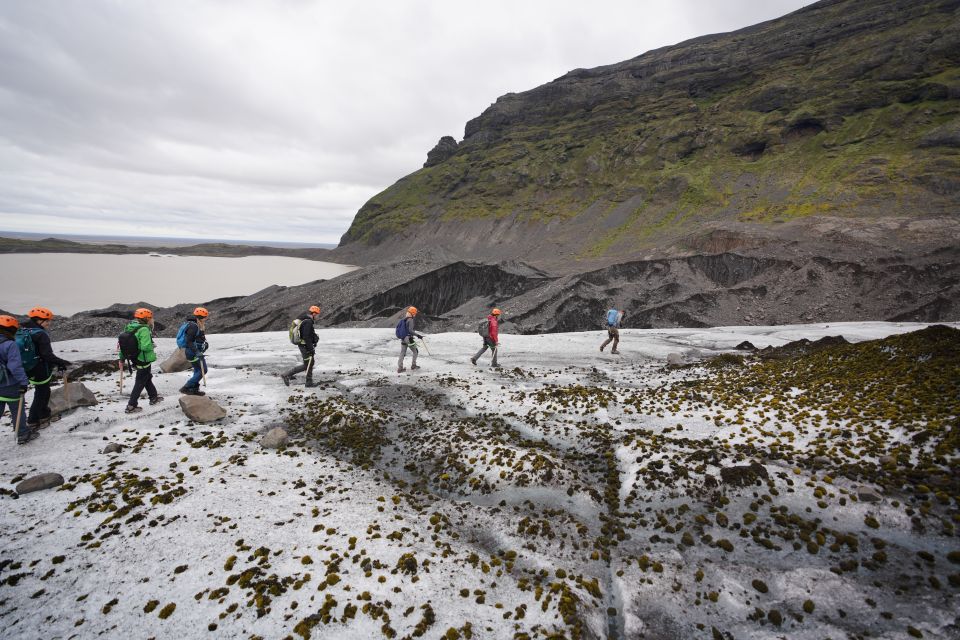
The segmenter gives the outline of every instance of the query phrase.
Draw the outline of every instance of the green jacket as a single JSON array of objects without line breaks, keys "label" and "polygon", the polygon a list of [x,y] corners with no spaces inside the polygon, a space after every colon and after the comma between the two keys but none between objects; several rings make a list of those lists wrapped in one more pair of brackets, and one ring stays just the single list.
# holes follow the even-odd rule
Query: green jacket
[{"label": "green jacket", "polygon": [[132,321],[125,327],[125,331],[134,332],[137,338],[139,347],[138,368],[144,368],[157,359],[151,332],[148,325],[136,321]]}]

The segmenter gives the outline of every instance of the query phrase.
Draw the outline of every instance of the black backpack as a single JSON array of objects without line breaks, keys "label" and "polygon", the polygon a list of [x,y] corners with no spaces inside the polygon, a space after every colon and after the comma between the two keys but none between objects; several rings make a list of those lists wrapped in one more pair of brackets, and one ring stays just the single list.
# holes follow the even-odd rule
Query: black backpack
[{"label": "black backpack", "polygon": [[123,360],[135,365],[139,360],[140,349],[136,334],[137,330],[131,331],[125,331],[118,336],[118,348]]}]

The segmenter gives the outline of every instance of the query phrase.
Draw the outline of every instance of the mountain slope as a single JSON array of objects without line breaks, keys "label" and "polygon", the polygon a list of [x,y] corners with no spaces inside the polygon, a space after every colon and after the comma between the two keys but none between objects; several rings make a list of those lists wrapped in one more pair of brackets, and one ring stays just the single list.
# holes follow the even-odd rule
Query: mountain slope
[{"label": "mountain slope", "polygon": [[740,239],[782,223],[828,216],[837,220],[948,216],[946,229],[954,233],[960,181],[960,0],[826,0],[779,19],[727,34],[707,36],[647,53],[625,62],[589,70],[576,70],[533,90],[504,96],[467,125],[462,143],[446,138],[431,152],[426,167],[404,178],[366,203],[341,241],[341,253],[385,257],[403,254],[410,246],[433,246],[481,259],[525,257],[546,264],[697,252],[704,240],[733,228]]}]

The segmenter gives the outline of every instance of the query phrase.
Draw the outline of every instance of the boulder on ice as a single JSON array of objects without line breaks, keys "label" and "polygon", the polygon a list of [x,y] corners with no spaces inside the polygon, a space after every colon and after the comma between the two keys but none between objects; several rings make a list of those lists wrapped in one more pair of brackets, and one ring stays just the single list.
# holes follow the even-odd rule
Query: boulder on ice
[{"label": "boulder on ice", "polygon": [[61,387],[54,389],[51,393],[49,407],[52,415],[57,415],[78,407],[91,406],[99,404],[95,394],[82,383],[67,383]]},{"label": "boulder on ice", "polygon": [[195,422],[203,423],[212,422],[221,419],[228,414],[225,409],[212,400],[205,396],[197,396],[185,395],[180,397],[179,402],[180,408],[189,419]]}]

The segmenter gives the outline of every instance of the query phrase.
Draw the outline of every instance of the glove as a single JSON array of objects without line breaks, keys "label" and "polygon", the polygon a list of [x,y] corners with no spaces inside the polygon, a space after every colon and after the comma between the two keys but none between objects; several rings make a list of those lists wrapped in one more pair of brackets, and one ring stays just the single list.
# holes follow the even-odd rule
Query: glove
[{"label": "glove", "polygon": [[202,353],[206,351],[209,347],[209,343],[206,341],[205,341],[202,343],[201,350]]},{"label": "glove", "polygon": [[67,366],[69,363],[63,364],[65,363],[62,363],[57,366],[57,369],[58,373],[62,374],[66,372]]},{"label": "glove", "polygon": [[21,395],[25,395],[29,388],[28,386],[21,386],[19,389],[20,396]]},{"label": "glove", "polygon": [[415,334],[417,338],[418,338],[422,340],[424,337],[423,335],[419,334]]}]

